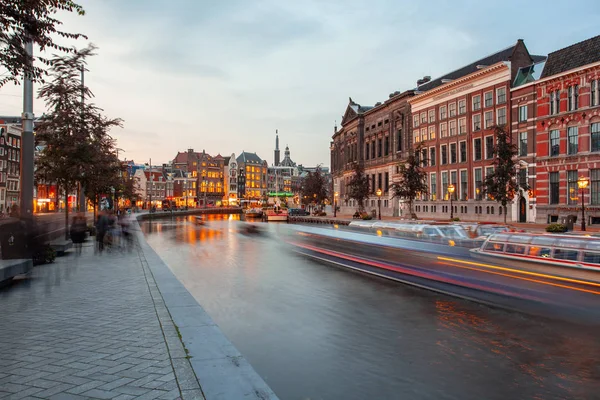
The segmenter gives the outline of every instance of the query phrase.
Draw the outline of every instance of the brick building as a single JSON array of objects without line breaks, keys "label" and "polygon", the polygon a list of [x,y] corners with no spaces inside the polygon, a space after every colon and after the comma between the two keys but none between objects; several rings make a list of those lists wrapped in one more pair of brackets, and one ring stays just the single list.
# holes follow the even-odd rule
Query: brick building
[{"label": "brick building", "polygon": [[577,179],[581,176],[588,178],[590,182],[584,193],[586,208],[587,223],[600,223],[600,35],[554,52],[550,53],[540,79],[528,85],[535,88],[537,108],[536,131],[536,148],[537,178],[535,186],[535,193],[537,204],[537,222],[554,222],[567,215],[577,215],[579,224],[581,220],[581,203]]},{"label": "brick building", "polygon": [[3,212],[15,205],[19,207],[20,197],[20,172],[21,150],[21,126],[16,124],[9,124],[0,119],[0,212]]},{"label": "brick building", "polygon": [[236,161],[238,169],[237,183],[238,195],[238,199],[242,202],[245,200],[244,204],[250,201],[259,201],[265,197],[267,193],[267,173],[268,163],[260,158],[256,153],[243,152],[237,157]]},{"label": "brick building", "polygon": [[[486,176],[493,171],[493,148],[495,144],[494,129],[496,125],[510,128],[512,120],[510,89],[521,69],[542,61],[546,57],[530,55],[523,41],[519,39],[516,44],[433,80],[426,78],[418,85],[416,95],[408,100],[411,107],[411,137],[413,147],[422,146],[420,157],[423,161],[429,187],[429,196],[423,196],[415,202],[414,211],[418,217],[447,219],[451,214],[448,188],[451,183],[455,188],[453,198],[454,216],[465,220],[498,221],[503,220],[502,210],[497,203],[483,194],[483,184]],[[508,220],[515,220],[515,207],[508,207]]]},{"label": "brick building", "polygon": [[411,144],[409,134],[410,109],[407,100],[414,95],[414,91],[409,90],[404,92],[395,92],[389,95],[389,99],[383,103],[377,103],[373,106],[363,106],[350,99],[342,120],[340,129],[335,128],[330,148],[333,186],[333,191],[339,194],[339,205],[341,213],[353,213],[358,205],[356,201],[348,198],[346,186],[353,175],[353,163],[358,162],[365,166],[365,174],[369,177],[371,194],[365,205],[366,209],[370,211],[377,208],[377,188],[383,191],[381,207],[382,215],[398,216],[400,212],[399,201],[393,200],[390,188],[399,161],[406,158]]},{"label": "brick building", "polygon": [[205,152],[196,152],[192,149],[188,149],[187,152],[178,152],[173,161],[173,169],[187,172],[187,176],[194,179],[191,190],[194,195],[195,203],[200,206],[209,205],[219,205],[222,203],[225,193],[224,175],[225,165],[225,158],[220,155],[214,157]]}]

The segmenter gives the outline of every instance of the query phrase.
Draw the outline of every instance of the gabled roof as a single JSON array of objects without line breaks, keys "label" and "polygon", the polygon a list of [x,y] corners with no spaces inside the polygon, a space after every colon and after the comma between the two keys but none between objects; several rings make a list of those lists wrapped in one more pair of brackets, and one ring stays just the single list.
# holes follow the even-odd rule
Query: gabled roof
[{"label": "gabled roof", "polygon": [[227,166],[228,166],[231,158],[231,156],[225,156],[227,157],[223,157],[224,161],[224,165]]},{"label": "gabled roof", "polygon": [[[417,89],[420,92],[428,91],[442,85],[448,81],[456,80],[480,70],[479,66],[490,66],[502,62],[506,62],[510,61],[511,57],[517,46],[521,45],[524,46],[523,40],[519,39],[516,44],[480,59],[449,73],[418,86]],[[537,63],[542,61],[546,58],[542,56],[531,55],[532,63]]]},{"label": "gabled roof", "polygon": [[242,152],[237,158],[237,162],[240,163],[244,163],[261,164],[262,160],[258,157],[256,153]]},{"label": "gabled roof", "polygon": [[549,54],[541,78],[545,78],[557,74],[600,61],[600,35],[594,37],[553,52]]}]

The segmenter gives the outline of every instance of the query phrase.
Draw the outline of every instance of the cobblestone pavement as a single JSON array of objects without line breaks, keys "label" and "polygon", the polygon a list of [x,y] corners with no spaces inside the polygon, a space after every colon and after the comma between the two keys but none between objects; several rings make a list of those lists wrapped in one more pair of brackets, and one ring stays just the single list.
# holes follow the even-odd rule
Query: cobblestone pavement
[{"label": "cobblestone pavement", "polygon": [[36,267],[30,277],[16,280],[0,289],[0,399],[49,399],[53,400],[98,399],[204,399],[197,378],[192,369],[179,336],[142,254],[122,252],[94,255],[91,242],[86,244],[80,257],[69,253],[52,264]]}]

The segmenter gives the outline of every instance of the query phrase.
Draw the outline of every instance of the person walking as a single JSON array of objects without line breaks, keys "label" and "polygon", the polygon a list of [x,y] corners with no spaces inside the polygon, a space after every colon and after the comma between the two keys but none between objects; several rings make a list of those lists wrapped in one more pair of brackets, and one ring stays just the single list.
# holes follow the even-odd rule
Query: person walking
[{"label": "person walking", "polygon": [[72,224],[70,230],[70,236],[73,243],[75,247],[76,254],[80,255],[82,251],[82,244],[85,239],[85,232],[87,228],[86,220],[82,213],[78,213],[73,217]]},{"label": "person walking", "polygon": [[108,229],[108,220],[106,215],[104,211],[101,211],[98,216],[96,223],[96,229],[97,251],[100,253],[102,253],[104,249],[104,241],[106,233]]}]

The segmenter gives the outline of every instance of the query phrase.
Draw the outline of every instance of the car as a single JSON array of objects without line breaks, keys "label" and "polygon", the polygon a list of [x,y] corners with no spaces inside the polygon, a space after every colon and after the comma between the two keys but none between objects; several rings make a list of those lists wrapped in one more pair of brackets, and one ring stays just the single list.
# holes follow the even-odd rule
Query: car
[{"label": "car", "polygon": [[299,208],[292,208],[288,210],[288,215],[291,216],[308,216],[309,214],[305,209]]}]

